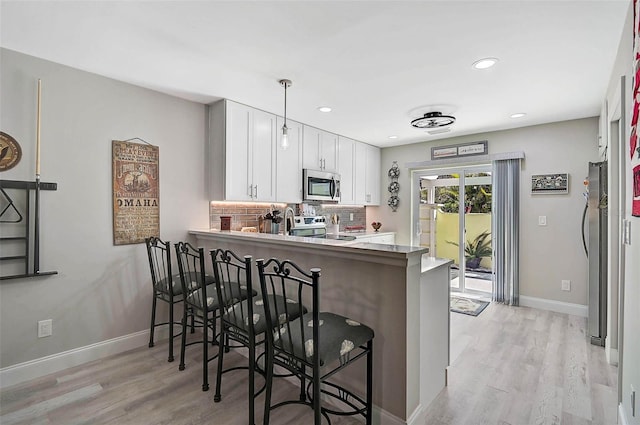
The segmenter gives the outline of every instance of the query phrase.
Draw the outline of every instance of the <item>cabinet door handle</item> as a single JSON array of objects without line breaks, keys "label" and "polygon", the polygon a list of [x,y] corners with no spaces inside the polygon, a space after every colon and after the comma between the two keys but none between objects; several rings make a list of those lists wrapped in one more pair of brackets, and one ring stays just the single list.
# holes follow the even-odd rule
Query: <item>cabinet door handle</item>
[{"label": "cabinet door handle", "polygon": [[254,186],[255,190],[255,197],[257,200],[258,196],[258,186],[256,185]]},{"label": "cabinet door handle", "polygon": [[253,198],[253,185],[251,185],[247,188],[249,188],[249,193],[247,194],[251,197],[249,198]]}]

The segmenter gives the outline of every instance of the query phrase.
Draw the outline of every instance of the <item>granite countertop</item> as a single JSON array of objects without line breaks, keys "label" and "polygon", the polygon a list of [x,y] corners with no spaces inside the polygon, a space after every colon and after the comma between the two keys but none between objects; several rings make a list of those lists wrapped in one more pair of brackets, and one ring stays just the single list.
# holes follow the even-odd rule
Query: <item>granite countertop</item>
[{"label": "granite countertop", "polygon": [[449,266],[453,264],[453,260],[441,258],[434,257],[430,257],[427,255],[423,255],[421,263],[421,270],[423,273],[437,268],[443,266]]},{"label": "granite countertop", "polygon": [[287,236],[280,234],[254,233],[250,232],[230,231],[222,231],[215,229],[195,229],[188,232],[197,236],[204,236],[219,237],[227,239],[246,240],[253,240],[257,242],[263,242],[272,243],[280,245],[314,247],[328,249],[335,248],[342,251],[347,250],[362,250],[371,251],[372,254],[399,254],[404,256],[411,255],[424,254],[428,252],[428,248],[402,245],[394,245],[363,242],[357,240],[342,240],[293,236]]}]

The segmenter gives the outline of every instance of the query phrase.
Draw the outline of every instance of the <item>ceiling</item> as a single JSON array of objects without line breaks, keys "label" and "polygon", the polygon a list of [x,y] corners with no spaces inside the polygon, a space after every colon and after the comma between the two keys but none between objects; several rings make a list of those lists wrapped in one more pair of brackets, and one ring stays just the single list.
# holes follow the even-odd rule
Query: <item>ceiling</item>
[{"label": "ceiling", "polygon": [[[2,47],[202,103],[227,98],[274,113],[283,114],[284,91],[277,81],[286,77],[294,82],[288,93],[288,118],[382,147],[599,115],[613,66],[630,1],[624,0],[381,1],[24,1],[1,1],[0,6],[0,43]],[[410,126],[411,120],[433,110],[456,116],[450,132],[434,136]],[[498,57],[498,64],[486,70],[472,70],[472,62],[485,57]],[[334,108],[329,114],[317,111],[320,105]],[[512,119],[511,113],[526,112],[524,118]]]}]

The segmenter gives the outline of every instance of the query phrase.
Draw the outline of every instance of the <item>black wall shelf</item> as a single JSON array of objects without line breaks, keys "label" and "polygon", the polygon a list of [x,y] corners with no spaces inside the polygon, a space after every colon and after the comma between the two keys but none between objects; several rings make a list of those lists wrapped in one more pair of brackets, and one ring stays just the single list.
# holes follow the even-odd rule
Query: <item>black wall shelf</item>
[{"label": "black wall shelf", "polygon": [[[0,186],[3,202],[0,206],[0,225],[7,226],[20,223],[26,218],[27,222],[24,225],[24,231],[21,235],[5,236],[0,236],[0,245],[24,243],[24,247],[19,255],[9,255],[0,257],[0,261],[19,261],[24,263],[24,273],[0,276],[0,280],[4,280],[55,275],[58,271],[39,271],[39,220],[40,216],[39,205],[39,195],[41,190],[53,191],[57,190],[57,183],[33,181],[0,180]],[[6,190],[24,190],[25,210],[23,214],[14,203],[10,195]],[[35,213],[31,214],[31,191],[35,191]],[[2,222],[2,215],[14,213],[14,219]],[[33,243],[33,269],[30,268],[30,252]],[[34,230],[33,235],[30,230],[33,225]]]}]

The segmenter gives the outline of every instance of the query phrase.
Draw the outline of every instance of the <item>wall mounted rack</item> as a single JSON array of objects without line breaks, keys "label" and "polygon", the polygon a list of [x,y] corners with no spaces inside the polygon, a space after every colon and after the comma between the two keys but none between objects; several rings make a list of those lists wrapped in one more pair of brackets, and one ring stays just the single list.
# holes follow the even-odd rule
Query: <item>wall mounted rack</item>
[{"label": "wall mounted rack", "polygon": [[[39,197],[41,190],[53,191],[57,190],[57,183],[32,181],[0,180],[0,224],[3,230],[0,239],[0,247],[4,254],[5,250],[11,250],[15,255],[0,255],[0,262],[20,262],[23,266],[24,273],[5,275],[0,275],[0,280],[4,280],[33,277],[55,275],[58,271],[41,271],[39,264],[40,253],[39,248],[39,230],[40,226]],[[23,204],[16,205],[11,195],[16,196],[15,191],[23,191]],[[16,229],[21,231],[5,231],[5,227],[13,225],[21,227]],[[35,207],[32,213],[32,192],[35,192]],[[22,250],[14,247],[22,245]],[[21,213],[21,206],[25,207]],[[31,258],[33,267],[31,268]]]}]

